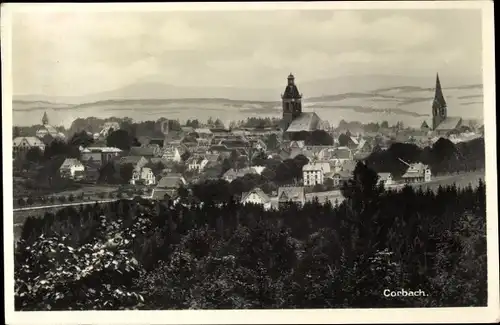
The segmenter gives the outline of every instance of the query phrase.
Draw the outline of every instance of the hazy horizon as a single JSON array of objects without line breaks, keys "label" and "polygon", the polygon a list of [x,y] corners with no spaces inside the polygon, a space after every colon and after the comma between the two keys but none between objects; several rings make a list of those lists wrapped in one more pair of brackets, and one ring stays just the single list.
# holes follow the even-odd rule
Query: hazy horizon
[{"label": "hazy horizon", "polygon": [[52,13],[48,11],[14,12],[12,33],[13,89],[14,95],[38,95],[57,97],[83,96],[114,91],[136,84],[156,83],[181,87],[228,87],[246,89],[274,89],[283,87],[287,75],[291,72],[297,75],[299,84],[318,80],[352,76],[391,75],[433,79],[438,71],[443,80],[459,84],[469,84],[481,75],[481,11],[474,9],[427,9],[423,10],[325,10],[146,12],[66,12]]}]

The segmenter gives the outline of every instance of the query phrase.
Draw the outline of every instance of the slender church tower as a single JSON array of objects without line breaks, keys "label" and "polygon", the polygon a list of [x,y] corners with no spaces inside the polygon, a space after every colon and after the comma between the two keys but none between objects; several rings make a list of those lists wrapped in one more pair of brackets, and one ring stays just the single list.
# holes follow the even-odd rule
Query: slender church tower
[{"label": "slender church tower", "polygon": [[291,122],[302,114],[302,106],[301,104],[302,94],[300,94],[296,85],[295,84],[295,78],[291,72],[287,79],[288,81],[284,94],[281,95],[282,100],[283,118],[283,122],[285,125],[285,131],[291,123]]},{"label": "slender church tower", "polygon": [[44,114],[42,118],[42,125],[48,125],[49,122],[48,117],[46,112],[44,112]]},{"label": "slender church tower", "polygon": [[443,95],[441,86],[438,73],[436,79],[435,95],[434,100],[432,106],[432,117],[433,115],[432,123],[432,127],[434,131],[439,125],[442,122],[447,119],[447,105]]}]

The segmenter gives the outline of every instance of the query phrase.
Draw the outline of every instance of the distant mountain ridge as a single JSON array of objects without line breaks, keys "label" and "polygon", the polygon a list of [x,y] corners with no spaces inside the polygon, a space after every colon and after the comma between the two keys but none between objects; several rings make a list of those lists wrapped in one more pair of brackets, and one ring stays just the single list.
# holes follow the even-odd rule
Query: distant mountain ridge
[{"label": "distant mountain ridge", "polygon": [[[87,96],[54,98],[52,102],[47,96],[15,96],[13,101],[14,121],[20,123],[37,123],[39,114],[46,110],[54,123],[70,124],[77,117],[94,116],[98,117],[127,116],[137,120],[152,119],[159,117],[182,119],[197,117],[203,119],[220,116],[226,120],[242,119],[251,116],[279,116],[281,112],[281,101],[280,94],[284,91],[285,81],[281,87],[244,89],[233,87],[177,87],[157,82],[153,83],[143,82],[112,91]],[[390,76],[348,76],[348,77],[301,82],[299,77],[297,83],[299,90],[303,95],[303,111],[315,111],[323,118],[333,122],[340,119],[366,121],[392,120],[396,121],[401,120],[408,124],[417,124],[430,115],[430,107],[434,94],[434,80],[430,78]],[[445,97],[449,107],[449,115],[482,119],[482,85],[471,80],[461,84],[454,79],[448,83],[445,78],[441,78]]]}]

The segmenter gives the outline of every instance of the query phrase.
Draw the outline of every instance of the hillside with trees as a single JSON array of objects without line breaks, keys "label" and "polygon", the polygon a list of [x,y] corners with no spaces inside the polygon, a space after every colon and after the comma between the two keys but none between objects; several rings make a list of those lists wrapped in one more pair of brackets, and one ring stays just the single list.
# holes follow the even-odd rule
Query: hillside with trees
[{"label": "hillside with trees", "polygon": [[[156,310],[169,309],[274,308],[349,308],[486,306],[487,301],[485,184],[480,182],[478,188],[452,186],[426,192],[407,187],[400,191],[388,191],[377,185],[377,174],[359,162],[351,180],[343,185],[342,192],[346,199],[340,205],[309,202],[302,207],[293,204],[281,210],[267,210],[255,205],[242,205],[226,193],[224,204],[205,196],[203,204],[185,205],[169,201],[127,200],[101,205],[67,208],[41,218],[27,218],[15,254],[15,310],[109,310],[132,309]],[[384,298],[381,294],[385,288],[419,288],[431,295],[409,299],[404,297]]]}]

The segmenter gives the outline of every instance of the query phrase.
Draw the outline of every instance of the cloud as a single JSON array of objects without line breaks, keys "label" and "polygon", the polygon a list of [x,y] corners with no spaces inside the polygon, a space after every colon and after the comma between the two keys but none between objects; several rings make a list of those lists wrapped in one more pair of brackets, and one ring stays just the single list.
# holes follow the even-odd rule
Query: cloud
[{"label": "cloud", "polygon": [[345,74],[384,74],[433,75],[437,70],[453,74],[476,75],[481,73],[481,17],[479,11],[469,10],[324,10],[320,11],[281,11],[171,12],[112,12],[104,13],[80,12],[53,13],[45,12],[14,13],[13,19],[13,53],[14,93],[19,94],[77,95],[110,90],[149,78],[173,84],[200,86],[232,85],[243,87],[261,86],[268,87],[282,81],[284,75],[292,71],[305,80],[339,77]]}]

